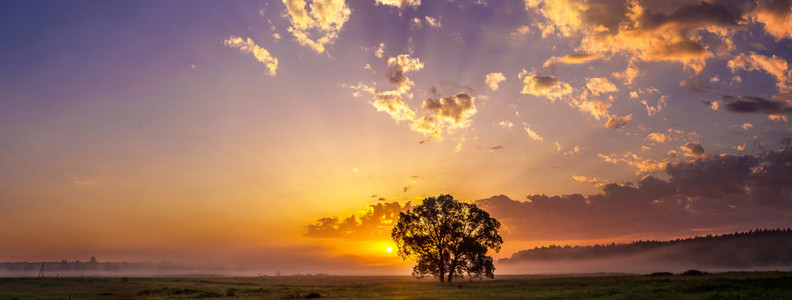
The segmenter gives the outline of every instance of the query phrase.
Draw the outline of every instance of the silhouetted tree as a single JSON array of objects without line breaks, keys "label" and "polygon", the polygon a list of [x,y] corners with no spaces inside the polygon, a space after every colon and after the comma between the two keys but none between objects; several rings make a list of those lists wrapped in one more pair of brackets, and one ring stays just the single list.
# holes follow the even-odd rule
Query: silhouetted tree
[{"label": "silhouetted tree", "polygon": [[450,195],[440,195],[438,198],[432,197],[424,199],[422,204],[400,214],[398,221],[392,231],[392,237],[398,246],[398,254],[404,259],[410,258],[416,261],[413,271],[413,276],[421,278],[427,275],[435,276],[440,282],[451,281],[454,276],[488,277],[494,278],[494,267],[492,258],[486,255],[489,248],[498,252],[503,242],[498,232],[500,222],[475,205],[457,201]]}]

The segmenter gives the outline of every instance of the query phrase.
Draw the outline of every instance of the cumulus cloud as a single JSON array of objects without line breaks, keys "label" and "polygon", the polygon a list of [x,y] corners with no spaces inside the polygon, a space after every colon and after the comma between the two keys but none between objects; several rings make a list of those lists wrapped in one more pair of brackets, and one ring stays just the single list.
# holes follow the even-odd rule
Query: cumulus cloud
[{"label": "cumulus cloud", "polygon": [[788,226],[789,220],[788,208],[792,203],[792,187],[787,183],[792,182],[792,149],[788,145],[781,149],[756,155],[728,155],[712,156],[692,161],[667,164],[662,170],[669,178],[665,180],[652,176],[644,177],[634,183],[611,183],[603,185],[600,193],[588,195],[574,194],[554,195],[528,195],[524,201],[517,201],[501,195],[473,202],[489,212],[504,224],[504,238],[531,240],[548,240],[610,238],[630,234],[676,232],[698,228],[716,228],[724,226],[736,226],[742,228]]},{"label": "cumulus cloud", "polygon": [[418,71],[424,68],[424,65],[419,58],[411,58],[409,54],[401,54],[394,57],[389,57],[384,54],[384,43],[381,43],[375,53],[376,56],[386,62],[387,66],[383,69],[377,69],[367,65],[367,68],[371,69],[376,72],[382,72],[385,76],[389,84],[393,85],[398,89],[399,93],[412,97],[408,94],[414,84],[414,83],[407,75],[408,72]]},{"label": "cumulus cloud", "polygon": [[401,9],[406,9],[404,8],[411,7],[416,8],[421,5],[421,0],[375,0],[377,5],[385,5],[397,7]]},{"label": "cumulus cloud", "polygon": [[743,53],[728,62],[727,65],[735,74],[739,70],[745,70],[752,71],[757,70],[766,72],[774,77],[775,77],[779,92],[784,93],[788,93],[792,92],[792,71],[789,67],[787,61],[775,55],[770,57],[754,53],[750,53],[749,56]]},{"label": "cumulus cloud", "polygon": [[498,90],[499,86],[499,83],[506,80],[506,78],[503,73],[490,73],[485,75],[485,83],[494,91]]},{"label": "cumulus cloud", "polygon": [[703,147],[702,147],[700,143],[696,142],[691,142],[679,148],[681,148],[684,152],[685,150],[685,156],[689,156],[694,158],[696,159],[703,158],[707,156],[707,154]]},{"label": "cumulus cloud", "polygon": [[665,143],[665,142],[670,140],[670,138],[668,135],[661,133],[651,133],[647,135],[645,139],[659,143]]},{"label": "cumulus cloud", "polygon": [[597,95],[606,93],[617,92],[618,90],[615,85],[606,78],[602,77],[597,78],[591,78],[587,79],[586,87],[591,91],[593,95]]},{"label": "cumulus cloud", "polygon": [[541,76],[533,74],[529,74],[525,69],[517,76],[523,80],[524,86],[520,93],[524,94],[528,94],[536,96],[543,96],[554,101],[559,98],[572,93],[572,87],[567,83],[559,81],[556,77],[550,76]]},{"label": "cumulus cloud", "polygon": [[608,117],[608,110],[611,106],[612,103],[601,100],[580,100],[582,101],[575,102],[580,110],[588,113],[595,117],[598,120],[605,117]]},{"label": "cumulus cloud", "polygon": [[374,100],[371,104],[379,111],[388,113],[394,120],[399,121],[413,120],[415,116],[415,112],[406,105],[402,99],[401,95],[392,91],[387,91],[383,92],[376,92],[374,95]]},{"label": "cumulus cloud", "polygon": [[624,126],[631,121],[632,117],[632,114],[622,117],[615,115],[611,115],[605,125],[608,128],[614,129],[619,128]]},{"label": "cumulus cloud", "polygon": [[[525,0],[526,9],[537,16],[534,24],[542,30],[543,37],[556,34],[565,37],[582,36],[580,49],[588,53],[621,54],[643,61],[676,61],[694,69],[698,72],[703,68],[706,59],[731,46],[731,35],[742,19],[741,12],[730,6],[706,2],[684,5],[668,2],[595,0],[587,1],[565,0]],[[702,38],[702,33],[710,34],[713,38]]]},{"label": "cumulus cloud", "polygon": [[375,88],[362,84],[347,87],[353,90],[353,96],[358,97],[365,93],[373,95],[372,105],[379,111],[388,113],[397,122],[405,121],[410,123],[410,129],[429,138],[421,143],[436,140],[442,140],[443,131],[468,127],[472,122],[471,118],[476,112],[475,98],[466,92],[461,92],[455,95],[447,97],[439,97],[439,93],[433,88],[431,89],[433,98],[423,100],[422,107],[425,113],[418,118],[416,112],[404,101],[413,97],[410,91],[414,83],[405,75],[409,72],[421,70],[425,65],[417,58],[411,58],[408,54],[403,54],[393,57],[389,57],[384,54],[384,44],[380,44],[379,48],[374,52],[375,56],[387,62],[386,69],[377,69],[368,65],[365,68],[384,73],[386,79],[389,84],[397,88],[393,90],[380,91]]},{"label": "cumulus cloud", "polygon": [[731,112],[742,113],[755,113],[778,114],[787,114],[792,113],[792,103],[786,102],[768,100],[760,97],[748,96],[740,96],[736,97],[730,96],[722,96],[721,101],[725,102],[725,109]]},{"label": "cumulus cloud", "polygon": [[230,38],[225,40],[224,43],[227,46],[240,49],[240,51],[251,54],[260,62],[266,66],[268,70],[268,74],[275,77],[278,66],[278,60],[274,57],[265,49],[258,46],[251,38],[243,39],[241,37],[231,36]]},{"label": "cumulus cloud", "polygon": [[431,113],[441,121],[445,121],[452,126],[461,127],[467,126],[470,122],[468,118],[476,113],[476,107],[473,97],[466,93],[461,93],[450,97],[445,97],[438,100],[432,99],[426,99],[423,103],[423,108]]},{"label": "cumulus cloud", "polygon": [[287,29],[294,37],[300,45],[308,47],[319,53],[325,52],[326,45],[332,44],[338,38],[338,34],[351,15],[351,11],[344,0],[310,0],[310,5],[304,0],[282,0],[288,10],[286,16],[292,25]]},{"label": "cumulus cloud", "polygon": [[[408,210],[412,208],[409,202],[402,206],[397,202],[386,202],[368,206],[365,213],[359,216],[352,215],[346,218],[341,218],[336,216],[320,218],[313,223],[306,226],[305,235],[310,237],[321,238],[339,238],[362,239],[380,239],[389,238],[391,230],[398,218],[400,213]],[[379,198],[380,202],[385,198]]]},{"label": "cumulus cloud", "polygon": [[792,1],[786,0],[766,0],[755,2],[755,7],[747,13],[747,16],[756,22],[764,24],[764,29],[778,41],[785,38],[788,39],[792,39]]}]

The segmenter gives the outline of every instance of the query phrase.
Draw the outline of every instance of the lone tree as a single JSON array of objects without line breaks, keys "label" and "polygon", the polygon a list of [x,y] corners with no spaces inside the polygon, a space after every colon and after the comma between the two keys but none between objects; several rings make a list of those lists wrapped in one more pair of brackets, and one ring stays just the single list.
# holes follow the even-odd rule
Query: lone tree
[{"label": "lone tree", "polygon": [[454,276],[462,277],[466,274],[472,278],[484,276],[493,278],[494,267],[492,257],[486,255],[489,248],[498,252],[503,242],[498,232],[500,222],[475,205],[457,201],[450,195],[441,195],[437,197],[431,197],[424,199],[422,204],[400,214],[398,221],[392,231],[392,237],[398,246],[398,254],[404,259],[410,258],[416,261],[412,275],[419,278],[429,275],[436,277],[440,282],[451,281]]}]

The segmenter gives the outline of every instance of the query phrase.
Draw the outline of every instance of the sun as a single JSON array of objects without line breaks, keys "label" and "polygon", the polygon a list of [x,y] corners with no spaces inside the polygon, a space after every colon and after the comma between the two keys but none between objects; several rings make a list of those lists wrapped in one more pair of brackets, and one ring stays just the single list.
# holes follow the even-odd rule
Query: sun
[{"label": "sun", "polygon": [[393,251],[392,247],[387,247],[386,250],[389,254],[390,253]]}]

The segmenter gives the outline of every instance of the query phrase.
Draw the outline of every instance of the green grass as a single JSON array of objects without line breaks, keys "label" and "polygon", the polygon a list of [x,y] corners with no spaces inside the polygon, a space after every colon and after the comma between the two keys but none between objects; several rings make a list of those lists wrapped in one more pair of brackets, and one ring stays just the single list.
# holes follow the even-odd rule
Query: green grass
[{"label": "green grass", "polygon": [[471,281],[466,280],[447,284],[442,284],[428,279],[418,280],[408,277],[299,276],[240,278],[66,278],[0,278],[0,299],[92,299],[308,299],[313,298],[378,299],[387,298],[420,299],[792,299],[792,273],[776,272],[742,272],[713,274],[698,276],[677,276],[655,277],[635,275],[613,276],[582,276],[578,275],[552,276],[529,275],[521,276],[498,276],[495,280]]}]

